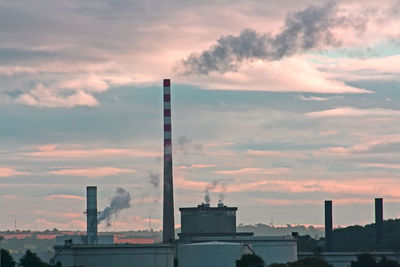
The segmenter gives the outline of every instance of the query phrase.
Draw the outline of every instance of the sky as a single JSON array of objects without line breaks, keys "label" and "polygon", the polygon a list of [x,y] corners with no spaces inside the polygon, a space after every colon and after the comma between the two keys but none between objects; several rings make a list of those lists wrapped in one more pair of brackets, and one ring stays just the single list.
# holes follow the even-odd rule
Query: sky
[{"label": "sky", "polygon": [[176,226],[180,224],[179,208],[201,204],[208,188],[213,206],[223,197],[225,205],[238,207],[237,222],[245,224],[261,223],[279,225],[294,224],[323,225],[323,200],[333,199],[334,226],[341,226],[374,222],[374,197],[384,197],[384,218],[397,218],[400,214],[400,1],[338,1],[289,0],[273,1],[249,0],[92,0],[88,1],[68,0],[0,0],[0,230],[19,228],[36,230],[53,229],[85,230],[86,185],[98,186],[98,210],[106,208],[118,188],[124,188],[131,195],[131,207],[120,212],[109,227],[101,222],[99,231],[149,229],[160,229],[162,224],[162,79],[170,77],[172,84],[172,120]]}]

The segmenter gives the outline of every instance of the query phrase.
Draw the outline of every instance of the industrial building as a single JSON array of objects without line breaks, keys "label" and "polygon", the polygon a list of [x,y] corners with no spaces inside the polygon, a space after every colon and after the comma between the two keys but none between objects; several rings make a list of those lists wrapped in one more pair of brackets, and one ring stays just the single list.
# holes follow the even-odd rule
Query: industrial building
[{"label": "industrial building", "polygon": [[125,267],[173,267],[175,257],[178,258],[179,267],[234,267],[236,260],[246,253],[255,253],[263,258],[266,263],[284,263],[297,260],[297,242],[296,237],[289,236],[281,237],[254,237],[252,233],[237,233],[236,228],[236,215],[237,207],[228,207],[221,203],[216,207],[211,207],[209,203],[198,205],[197,207],[181,208],[181,221],[182,231],[179,235],[179,240],[175,240],[172,147],[171,98],[170,80],[166,78],[163,82],[164,148],[163,225],[163,243],[147,245],[121,244],[112,244],[112,237],[99,236],[97,230],[98,221],[97,198],[97,189],[94,185],[87,187],[87,236],[68,236],[60,237],[55,248],[55,255],[53,262],[61,261],[63,267],[77,266],[82,265],[86,267],[108,267],[112,266]]},{"label": "industrial building", "polygon": [[[297,238],[292,236],[272,237],[254,236],[253,232],[236,232],[236,215],[237,207],[228,207],[219,202],[217,207],[211,207],[209,203],[203,203],[196,207],[184,208],[180,208],[181,216],[181,232],[179,238],[177,249],[178,262],[180,267],[206,266],[213,267],[218,267],[222,266],[231,267],[235,267],[235,262],[232,257],[238,258],[245,253],[254,253],[263,258],[264,262],[268,264],[275,263],[284,263],[297,260]],[[206,255],[208,256],[199,258],[198,255]],[[220,259],[221,254],[226,261]]]}]

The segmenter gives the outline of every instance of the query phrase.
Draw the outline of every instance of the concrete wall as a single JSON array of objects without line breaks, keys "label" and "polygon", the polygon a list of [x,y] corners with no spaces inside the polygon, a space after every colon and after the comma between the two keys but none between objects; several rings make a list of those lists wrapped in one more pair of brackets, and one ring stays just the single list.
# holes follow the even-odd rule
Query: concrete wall
[{"label": "concrete wall", "polygon": [[69,247],[55,246],[56,254],[55,262],[60,261],[63,267],[68,267],[76,265],[82,265],[86,267],[167,267],[173,267],[174,255],[175,251],[173,245],[162,244],[158,245],[112,245],[80,246],[78,245]]}]

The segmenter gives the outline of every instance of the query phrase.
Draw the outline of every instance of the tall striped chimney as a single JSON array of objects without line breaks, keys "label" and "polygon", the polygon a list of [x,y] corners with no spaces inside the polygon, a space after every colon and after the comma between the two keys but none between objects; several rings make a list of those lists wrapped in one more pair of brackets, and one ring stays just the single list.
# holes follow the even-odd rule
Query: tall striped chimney
[{"label": "tall striped chimney", "polygon": [[164,100],[164,186],[163,197],[164,195],[163,204],[163,242],[172,242],[175,240],[174,221],[174,210],[173,189],[172,146],[172,139],[171,116],[171,100],[170,83],[170,79],[163,79],[163,88],[164,92],[163,96]]}]

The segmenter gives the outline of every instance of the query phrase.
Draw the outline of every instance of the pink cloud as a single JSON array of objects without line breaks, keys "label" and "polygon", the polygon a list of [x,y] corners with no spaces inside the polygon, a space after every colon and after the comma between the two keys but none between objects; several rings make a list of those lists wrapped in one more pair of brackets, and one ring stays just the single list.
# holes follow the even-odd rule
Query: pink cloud
[{"label": "pink cloud", "polygon": [[21,200],[22,198],[18,196],[14,195],[2,195],[1,197],[6,199],[13,200]]},{"label": "pink cloud", "polygon": [[61,148],[60,145],[54,144],[47,145],[36,147],[37,151],[24,153],[25,155],[33,157],[38,157],[61,158],[83,158],[115,156],[145,157],[158,157],[162,155],[160,151],[156,150],[142,149],[144,150],[134,149],[105,148],[86,149],[77,147],[65,148]]},{"label": "pink cloud", "polygon": [[[132,216],[122,220],[118,220],[118,218],[114,221],[112,223],[112,227],[119,230],[139,230],[148,229],[149,225],[149,218],[147,217],[136,216]],[[151,218],[150,221],[151,225],[153,229],[157,230],[161,229],[162,223],[161,219]],[[108,229],[105,226],[104,227],[104,229]]]},{"label": "pink cloud", "polygon": [[364,58],[341,58],[340,61],[334,58],[329,58],[320,56],[310,57],[321,63],[319,67],[329,74],[329,76],[334,79],[355,80],[366,80],[373,79],[371,80],[381,79],[385,80],[387,79],[398,80],[398,75],[400,72],[400,67],[397,63],[400,59],[400,55],[393,55],[395,56]]},{"label": "pink cloud", "polygon": [[369,91],[362,89],[349,86],[342,82],[331,78],[324,72],[319,71],[315,65],[307,60],[305,57],[298,56],[283,59],[279,61],[270,62],[258,61],[242,65],[238,72],[228,72],[224,74],[212,73],[205,77],[203,76],[177,77],[179,83],[191,84],[199,86],[206,89],[235,90],[267,91],[290,92],[305,92],[335,94],[358,93],[368,93]]},{"label": "pink cloud", "polygon": [[188,169],[192,168],[199,169],[208,168],[212,168],[216,166],[217,165],[211,164],[193,164],[188,166],[184,165],[178,166],[174,166],[174,169]]},{"label": "pink cloud", "polygon": [[[361,134],[361,143],[352,146],[346,147],[340,147],[342,146],[324,148],[319,151],[313,152],[317,156],[323,155],[344,156],[350,156],[359,153],[366,153],[370,154],[377,153],[382,153],[386,151],[377,152],[373,150],[375,146],[376,147],[382,146],[390,147],[390,144],[396,143],[400,143],[400,136],[398,135],[369,136],[365,135],[366,134]],[[356,132],[352,134],[357,136]],[[394,153],[389,151],[386,153]]]},{"label": "pink cloud", "polygon": [[[321,206],[323,203],[324,199],[319,200],[299,199],[256,199],[256,201],[270,206],[295,206],[310,205]],[[333,198],[332,200],[334,204],[334,205],[345,206],[356,204],[373,204],[373,198],[363,197],[365,198],[359,197],[357,198]],[[385,197],[385,202],[400,202],[400,199],[386,198]]]},{"label": "pink cloud", "polygon": [[39,218],[35,220],[34,219],[33,223],[24,225],[25,229],[32,229],[43,230],[56,228],[60,230],[71,230],[86,229],[86,222],[83,220],[72,220],[61,223],[52,221],[43,218]]},{"label": "pink cloud", "polygon": [[379,163],[366,163],[362,164],[358,164],[361,166],[370,167],[382,168],[391,169],[400,169],[400,164],[395,164]]},{"label": "pink cloud", "polygon": [[315,192],[338,193],[349,193],[363,195],[370,195],[372,196],[377,194],[392,198],[398,198],[398,190],[400,190],[400,182],[394,178],[353,178],[351,179],[331,180],[322,180],[312,179],[295,181],[291,180],[263,180],[251,182],[236,182],[228,185],[226,190],[229,192],[246,192],[253,191],[270,192],[268,191],[277,192],[285,192],[296,193]]},{"label": "pink cloud", "polygon": [[289,152],[274,151],[258,150],[247,150],[245,154],[251,156],[267,157],[276,158],[291,158],[302,159],[307,158],[307,155],[303,154],[303,153],[291,151]]},{"label": "pink cloud", "polygon": [[12,168],[4,167],[0,167],[0,178],[3,177],[10,177],[22,175],[27,175],[30,173],[26,172],[18,171]]},{"label": "pink cloud", "polygon": [[290,172],[290,170],[286,168],[272,168],[268,169],[262,168],[241,168],[243,169],[229,170],[225,170],[215,171],[215,173],[227,175],[252,175],[256,174],[257,175],[259,174],[264,175],[262,174],[269,175],[277,175],[286,174]]},{"label": "pink cloud", "polygon": [[66,212],[52,212],[41,210],[35,210],[30,213],[37,215],[44,215],[58,217],[62,218],[73,219],[80,218],[84,216],[82,213]]},{"label": "pink cloud", "polygon": [[319,132],[319,135],[326,136],[330,136],[339,134],[339,132],[335,131],[323,131]]},{"label": "pink cloud", "polygon": [[51,195],[44,198],[47,200],[61,199],[74,200],[85,200],[85,198],[81,196],[73,195]]},{"label": "pink cloud", "polygon": [[207,182],[198,181],[190,180],[186,180],[184,177],[182,172],[176,171],[174,174],[174,187],[181,189],[185,189],[199,191],[204,191],[208,184]]},{"label": "pink cloud", "polygon": [[51,108],[58,107],[62,107],[71,108],[77,106],[96,106],[99,104],[94,96],[82,90],[78,90],[70,95],[66,96],[57,95],[52,88],[47,88],[40,84],[36,88],[28,93],[22,94],[17,98],[17,102],[31,106],[49,107]]},{"label": "pink cloud", "polygon": [[126,169],[111,167],[95,167],[97,168],[76,169],[65,169],[54,171],[46,172],[49,174],[55,175],[74,176],[80,176],[92,178],[98,177],[109,176],[118,175],[120,174],[133,173],[136,171],[132,169]]}]

